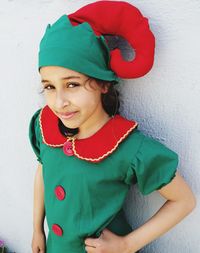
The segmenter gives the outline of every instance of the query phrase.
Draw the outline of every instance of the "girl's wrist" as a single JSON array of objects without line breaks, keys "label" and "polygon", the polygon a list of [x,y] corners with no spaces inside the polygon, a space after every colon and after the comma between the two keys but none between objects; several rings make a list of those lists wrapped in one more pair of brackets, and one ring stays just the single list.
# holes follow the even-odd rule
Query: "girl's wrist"
[{"label": "girl's wrist", "polygon": [[42,226],[37,226],[39,227],[34,227],[33,230],[34,233],[44,233],[44,227]]},{"label": "girl's wrist", "polygon": [[128,235],[130,234],[126,235],[123,237],[124,251],[124,253],[134,253],[138,251],[139,250],[136,245],[132,240],[132,238]]}]

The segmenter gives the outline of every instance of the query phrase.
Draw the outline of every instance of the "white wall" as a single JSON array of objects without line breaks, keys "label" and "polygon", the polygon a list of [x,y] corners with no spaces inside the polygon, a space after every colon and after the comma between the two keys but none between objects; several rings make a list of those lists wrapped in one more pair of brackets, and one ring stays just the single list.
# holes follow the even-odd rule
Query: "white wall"
[{"label": "white wall", "polygon": [[[0,7],[0,58],[1,84],[0,99],[1,103],[0,146],[1,157],[0,162],[0,239],[4,239],[13,251],[20,253],[31,253],[32,224],[33,186],[34,175],[37,163],[28,140],[28,124],[33,112],[44,104],[39,94],[39,76],[37,70],[37,57],[39,42],[47,24],[53,22],[64,13],[70,13],[82,6],[93,1],[51,0],[36,0],[32,1],[18,0],[2,0]],[[140,9],[145,16],[149,18],[151,27],[156,37],[156,51],[154,68],[143,78],[132,80],[122,80],[120,89],[122,93],[122,113],[129,118],[138,121],[140,130],[164,143],[179,154],[180,158],[179,171],[190,185],[196,196],[199,200],[200,163],[199,156],[200,133],[199,100],[200,90],[198,73],[200,62],[199,50],[200,38],[199,28],[200,22],[200,1],[195,0],[169,1],[147,0],[140,1],[136,0],[130,2]],[[199,237],[200,208],[199,204],[194,211],[184,220],[167,233],[146,247],[141,251],[147,253],[196,253],[200,252]],[[133,186],[127,197],[125,208],[128,219],[134,229],[142,224],[165,202],[157,192],[144,197],[138,192],[137,186]],[[130,57],[130,50],[122,43],[123,50],[126,57]]]}]

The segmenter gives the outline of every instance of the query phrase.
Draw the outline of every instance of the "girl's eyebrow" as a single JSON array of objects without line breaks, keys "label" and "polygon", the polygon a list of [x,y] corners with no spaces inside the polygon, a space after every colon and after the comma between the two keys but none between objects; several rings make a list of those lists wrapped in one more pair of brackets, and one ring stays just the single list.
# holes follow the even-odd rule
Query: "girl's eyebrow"
[{"label": "girl's eyebrow", "polygon": [[[67,76],[69,77],[64,77],[60,79],[63,80],[74,79],[78,78],[80,79],[80,77],[78,76]],[[50,82],[47,80],[43,80],[45,79],[41,80],[41,83]]]}]

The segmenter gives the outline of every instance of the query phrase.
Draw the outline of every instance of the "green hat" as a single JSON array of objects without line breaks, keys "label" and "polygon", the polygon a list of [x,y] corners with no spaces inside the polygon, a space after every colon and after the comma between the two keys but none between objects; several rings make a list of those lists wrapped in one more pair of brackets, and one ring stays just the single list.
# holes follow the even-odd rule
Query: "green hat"
[{"label": "green hat", "polygon": [[70,69],[98,79],[110,81],[114,81],[115,85],[120,79],[116,75],[111,69],[109,64],[110,60],[110,51],[104,37],[102,35],[96,36],[92,28],[89,23],[85,22],[75,26],[72,25],[67,15],[63,15],[52,25],[48,24],[44,35],[40,43],[39,58],[39,71],[42,66],[58,66],[65,67]]}]

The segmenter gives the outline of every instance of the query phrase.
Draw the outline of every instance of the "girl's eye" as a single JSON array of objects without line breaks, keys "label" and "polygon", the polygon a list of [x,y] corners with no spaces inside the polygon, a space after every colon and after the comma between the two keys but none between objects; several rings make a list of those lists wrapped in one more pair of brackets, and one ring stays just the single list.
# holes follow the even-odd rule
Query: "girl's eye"
[{"label": "girl's eye", "polygon": [[[66,86],[67,84],[67,88],[71,88],[79,86],[79,84],[77,83],[67,83]],[[44,89],[49,90],[55,89],[56,88],[52,85],[49,84],[45,86]]]},{"label": "girl's eye", "polygon": [[[67,83],[67,87],[71,88],[78,86],[80,85],[77,83]],[[70,86],[71,86],[72,87],[70,87]]]},{"label": "girl's eye", "polygon": [[46,85],[44,88],[44,89],[49,90],[53,89],[54,87],[51,85]]}]

